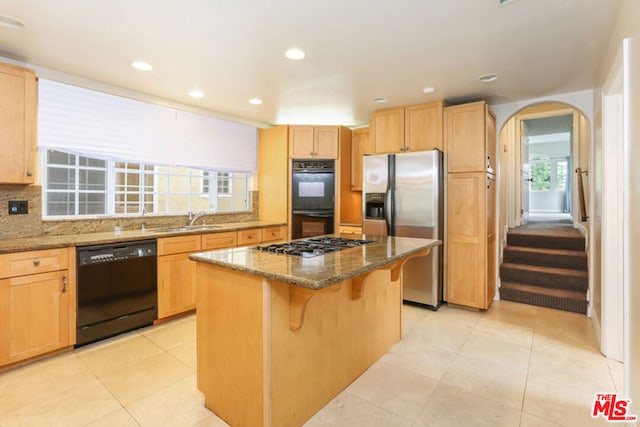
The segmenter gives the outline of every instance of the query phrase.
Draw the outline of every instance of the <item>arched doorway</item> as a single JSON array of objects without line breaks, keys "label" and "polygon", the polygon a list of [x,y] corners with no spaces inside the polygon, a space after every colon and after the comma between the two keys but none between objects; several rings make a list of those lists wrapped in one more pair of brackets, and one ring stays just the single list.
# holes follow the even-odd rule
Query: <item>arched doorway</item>
[{"label": "arched doorway", "polygon": [[[545,216],[551,218],[571,218],[574,226],[587,234],[589,226],[587,221],[581,221],[578,179],[574,172],[577,167],[584,171],[589,171],[591,134],[589,121],[583,113],[569,104],[558,102],[545,102],[521,108],[506,121],[499,134],[500,160],[502,184],[500,190],[500,221],[501,238],[504,239],[507,227],[515,227],[527,222],[527,213],[534,213],[544,221]],[[588,177],[583,175],[583,184],[585,195],[589,194]]]}]

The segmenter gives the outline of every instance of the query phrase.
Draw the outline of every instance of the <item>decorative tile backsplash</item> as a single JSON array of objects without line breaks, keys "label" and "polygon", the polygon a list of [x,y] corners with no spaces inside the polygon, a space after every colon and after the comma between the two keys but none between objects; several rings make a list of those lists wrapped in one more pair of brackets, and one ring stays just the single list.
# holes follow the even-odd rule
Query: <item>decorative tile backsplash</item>
[{"label": "decorative tile backsplash", "polygon": [[[32,237],[42,235],[59,235],[98,232],[111,231],[118,225],[124,230],[140,229],[142,222],[142,217],[125,218],[115,217],[92,219],[68,219],[60,220],[54,219],[42,220],[42,192],[40,186],[6,185],[0,185],[0,239],[7,239],[19,237]],[[224,213],[208,215],[203,218],[208,223],[230,223],[252,221],[258,221],[258,191],[250,191],[252,211],[239,213]],[[152,228],[187,225],[188,221],[186,214],[182,215],[162,216],[150,215],[144,217],[145,228]],[[28,214],[22,215],[8,215],[8,204],[9,200],[28,200]]]}]

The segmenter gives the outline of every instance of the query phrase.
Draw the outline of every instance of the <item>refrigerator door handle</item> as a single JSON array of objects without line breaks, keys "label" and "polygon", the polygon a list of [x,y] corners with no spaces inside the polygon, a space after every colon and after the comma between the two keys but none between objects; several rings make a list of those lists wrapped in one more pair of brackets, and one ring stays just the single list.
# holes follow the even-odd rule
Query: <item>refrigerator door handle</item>
[{"label": "refrigerator door handle", "polygon": [[387,187],[385,195],[385,218],[387,225],[387,235],[391,236],[395,236],[395,214],[396,216],[395,207],[395,182],[396,176],[395,157],[393,154],[388,156],[388,174]]}]

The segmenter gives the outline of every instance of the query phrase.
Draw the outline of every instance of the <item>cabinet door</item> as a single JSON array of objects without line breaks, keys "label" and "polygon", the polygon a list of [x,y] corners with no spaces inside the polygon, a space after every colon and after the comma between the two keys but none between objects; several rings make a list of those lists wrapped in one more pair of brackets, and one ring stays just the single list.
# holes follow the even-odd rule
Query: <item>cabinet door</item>
[{"label": "cabinet door", "polygon": [[189,253],[184,253],[180,254],[158,256],[158,318],[163,318],[182,313],[195,308],[196,298],[196,262],[189,260]]},{"label": "cabinet door", "polygon": [[259,130],[258,155],[259,214],[259,219],[263,221],[284,222],[288,221],[287,206],[289,198],[288,187],[289,172],[288,167],[288,127],[283,125],[278,127]]},{"label": "cabinet door", "polygon": [[443,151],[443,101],[439,101],[431,103],[411,106],[405,108],[405,151],[418,151],[438,149]]},{"label": "cabinet door", "polygon": [[485,124],[486,104],[481,102],[466,104],[445,108],[445,148],[448,173],[482,171],[486,171],[486,152],[485,143],[486,131]]},{"label": "cabinet door", "polygon": [[2,326],[0,330],[0,364],[8,364],[59,349],[71,345],[69,334],[69,296],[66,270],[16,277],[0,280],[0,317]]},{"label": "cabinet door", "polygon": [[11,184],[30,184],[34,182],[34,174],[36,119],[36,83],[34,71],[6,64],[0,63],[0,133],[0,146],[4,149],[0,159],[0,183]]},{"label": "cabinet door", "polygon": [[289,126],[289,158],[299,159],[314,158],[314,128],[311,126]]},{"label": "cabinet door", "polygon": [[363,170],[362,166],[364,154],[373,154],[374,151],[370,145],[369,130],[368,128],[354,130],[352,134],[352,145],[351,186],[352,190],[358,191],[362,191],[362,178]]},{"label": "cabinet door", "polygon": [[314,157],[321,159],[338,159],[338,127],[332,126],[328,127],[314,127]]},{"label": "cabinet door", "polygon": [[404,147],[405,118],[404,113],[404,108],[387,109],[375,111],[372,115],[370,127],[370,137],[372,138],[376,153],[394,153],[403,151]]},{"label": "cabinet door", "polygon": [[486,308],[486,268],[487,264],[486,249],[487,240],[486,227],[486,172],[477,172],[475,173],[464,173],[448,174],[447,181],[447,233],[445,238],[447,258],[447,302],[477,308]]}]

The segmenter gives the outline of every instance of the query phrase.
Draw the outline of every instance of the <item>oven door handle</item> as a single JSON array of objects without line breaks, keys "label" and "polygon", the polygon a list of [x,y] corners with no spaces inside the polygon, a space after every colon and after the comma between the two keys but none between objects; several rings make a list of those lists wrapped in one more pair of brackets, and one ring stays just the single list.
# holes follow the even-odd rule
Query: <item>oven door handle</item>
[{"label": "oven door handle", "polygon": [[329,218],[333,217],[333,214],[314,214],[308,213],[310,214],[300,214],[308,217],[319,218]]}]

